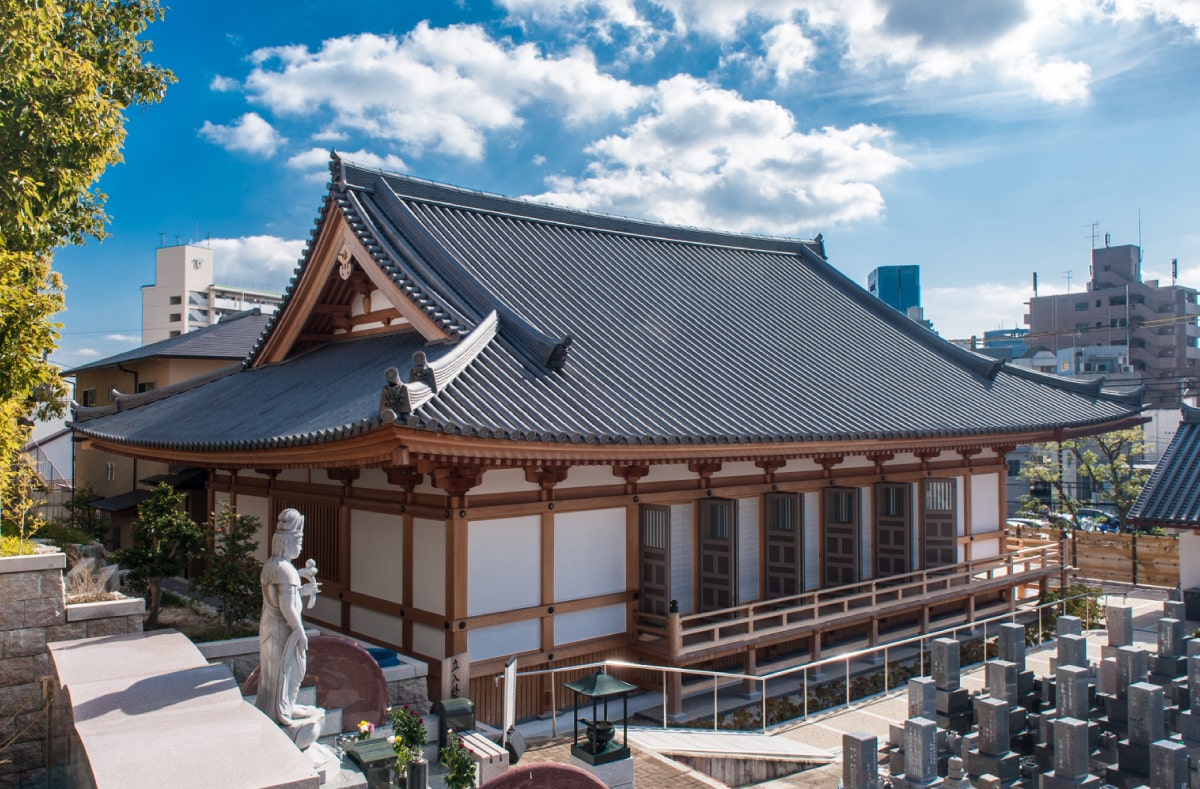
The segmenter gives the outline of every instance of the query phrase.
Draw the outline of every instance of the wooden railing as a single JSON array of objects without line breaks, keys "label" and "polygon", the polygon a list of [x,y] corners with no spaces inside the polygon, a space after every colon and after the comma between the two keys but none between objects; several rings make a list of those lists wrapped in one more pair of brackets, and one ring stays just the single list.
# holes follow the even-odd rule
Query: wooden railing
[{"label": "wooden railing", "polygon": [[739,646],[780,640],[835,626],[842,626],[941,603],[965,596],[969,585],[969,595],[1036,582],[1061,571],[1060,546],[1056,541],[1017,550],[997,556],[832,588],[694,614],[653,615],[639,612],[636,616],[635,635],[638,645],[673,659],[696,657],[732,650]]}]

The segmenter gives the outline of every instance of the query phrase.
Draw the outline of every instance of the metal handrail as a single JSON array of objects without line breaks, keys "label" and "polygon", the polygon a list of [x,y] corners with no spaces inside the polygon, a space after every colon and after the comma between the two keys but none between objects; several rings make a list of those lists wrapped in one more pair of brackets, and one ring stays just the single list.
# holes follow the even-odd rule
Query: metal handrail
[{"label": "metal handrail", "polygon": [[[888,655],[889,651],[918,644],[919,674],[925,674],[925,642],[982,626],[985,655],[989,624],[1000,622],[1015,622],[1018,615],[1037,611],[1039,644],[1044,643],[1041,639],[1044,609],[1059,606],[1065,612],[1067,602],[1081,598],[1086,599],[1085,630],[1096,620],[1092,610],[1092,597],[1086,593],[1048,602],[928,633],[901,639],[882,646],[869,647],[760,675],[721,671],[645,664],[613,659],[565,667],[516,672],[517,678],[579,671],[594,668],[622,668],[662,673],[662,727],[666,730],[668,700],[667,683],[668,675],[675,674],[710,677],[713,683],[713,731],[719,730],[718,687],[723,682],[735,681],[761,683],[761,732],[767,735],[767,682],[803,672],[802,692],[804,699],[803,713],[799,720],[808,720],[808,672],[822,667],[845,664],[846,701],[844,706],[851,707],[856,700],[850,698],[851,662],[883,652],[884,689],[881,693],[886,696],[891,694]],[[557,682],[551,682],[552,735],[558,737]],[[877,694],[856,701],[863,702]],[[497,677],[498,684],[503,677]]]}]

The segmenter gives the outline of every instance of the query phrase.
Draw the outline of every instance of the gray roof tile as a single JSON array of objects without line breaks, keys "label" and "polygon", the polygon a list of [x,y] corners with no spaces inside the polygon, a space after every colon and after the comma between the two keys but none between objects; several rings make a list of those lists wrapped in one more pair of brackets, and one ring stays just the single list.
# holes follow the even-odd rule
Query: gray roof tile
[{"label": "gray roof tile", "polygon": [[[353,206],[377,265],[418,292],[430,315],[443,314],[454,333],[462,337],[495,309],[500,331],[453,382],[400,421],[412,428],[494,438],[623,445],[734,444],[965,436],[1105,425],[1140,412],[1140,397],[1103,391],[1098,386],[1015,368],[956,347],[871,296],[825,262],[821,242],[763,238],[672,227],[533,204],[381,173],[335,160],[334,203]],[[376,428],[384,369],[396,365],[405,381],[422,338],[413,333],[329,344],[274,366],[246,370],[186,392],[78,425],[81,432],[131,444],[197,449],[315,443]],[[431,360],[445,347],[429,346]]]},{"label": "gray roof tile", "polygon": [[160,357],[229,359],[234,360],[245,359],[270,320],[256,308],[225,317],[217,324],[137,348],[83,365],[67,371],[63,375],[73,375],[80,372],[145,359]]},{"label": "gray roof tile", "polygon": [[1148,524],[1187,527],[1200,527],[1200,409],[1184,404],[1183,409],[1184,419],[1129,513],[1130,520]]}]

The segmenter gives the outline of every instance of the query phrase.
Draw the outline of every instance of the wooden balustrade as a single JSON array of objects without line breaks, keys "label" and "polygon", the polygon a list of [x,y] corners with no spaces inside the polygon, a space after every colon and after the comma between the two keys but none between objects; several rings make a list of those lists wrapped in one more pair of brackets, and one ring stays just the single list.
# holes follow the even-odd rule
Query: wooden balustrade
[{"label": "wooden balustrade", "polygon": [[695,659],[750,646],[801,637],[812,632],[911,611],[991,591],[1035,583],[1060,571],[1061,563],[1059,543],[1049,542],[996,556],[858,583],[694,614],[658,616],[638,613],[635,628],[637,645],[672,659]]}]

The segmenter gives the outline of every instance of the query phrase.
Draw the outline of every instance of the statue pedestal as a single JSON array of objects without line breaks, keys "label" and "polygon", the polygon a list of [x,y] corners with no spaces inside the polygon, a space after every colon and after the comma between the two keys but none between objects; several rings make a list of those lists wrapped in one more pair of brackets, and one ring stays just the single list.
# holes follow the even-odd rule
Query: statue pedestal
[{"label": "statue pedestal", "polygon": [[291,738],[298,748],[305,750],[315,743],[322,733],[325,717],[325,710],[311,706],[302,712],[293,709],[293,719],[291,725],[285,726],[281,724],[281,728]]}]

